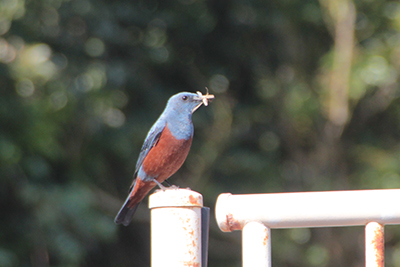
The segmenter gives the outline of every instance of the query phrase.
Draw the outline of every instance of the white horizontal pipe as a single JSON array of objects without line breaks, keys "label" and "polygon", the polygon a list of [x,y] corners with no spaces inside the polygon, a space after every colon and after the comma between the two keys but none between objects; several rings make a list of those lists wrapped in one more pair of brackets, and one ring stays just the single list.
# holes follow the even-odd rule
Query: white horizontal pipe
[{"label": "white horizontal pipe", "polygon": [[193,266],[202,266],[201,241],[201,209],[203,205],[203,196],[197,192],[186,189],[167,189],[163,191],[160,190],[149,196],[149,207],[151,210],[151,267],[172,266],[176,267]]},{"label": "white horizontal pipe", "polygon": [[235,230],[241,230],[246,223],[252,221],[259,221],[271,228],[321,227],[365,225],[369,222],[373,221],[383,224],[400,224],[400,189],[388,189],[384,190],[331,191],[321,192],[282,193],[237,195],[233,195],[229,193],[222,194],[218,197],[216,205],[216,220],[221,230],[227,232]]}]

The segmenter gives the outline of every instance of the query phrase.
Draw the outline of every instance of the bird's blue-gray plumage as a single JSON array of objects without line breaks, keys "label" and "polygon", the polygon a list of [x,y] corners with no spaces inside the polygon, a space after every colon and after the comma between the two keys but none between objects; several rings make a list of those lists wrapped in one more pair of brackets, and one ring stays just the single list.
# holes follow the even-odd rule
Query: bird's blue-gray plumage
[{"label": "bird's blue-gray plumage", "polygon": [[[151,128],[145,140],[138,158],[134,175],[134,181],[130,189],[129,195],[114,221],[118,224],[121,223],[126,226],[130,223],[135,212],[140,202],[143,198],[154,186],[156,182],[160,183],[174,174],[181,165],[185,159],[189,150],[194,130],[192,120],[192,114],[203,102],[203,98],[201,95],[187,92],[182,92],[171,97],[168,102],[163,112],[155,123]],[[166,162],[170,162],[177,165],[170,165],[160,162],[161,166],[165,166],[166,170],[160,170],[160,174],[154,171],[159,169],[156,162],[148,157],[149,153],[155,155],[155,150],[158,156],[164,152],[160,147],[166,148],[169,152],[165,155]],[[172,149],[167,145],[171,140],[171,145],[175,144],[178,147]],[[163,145],[156,147],[161,138],[164,138]],[[182,151],[181,153],[171,152],[171,151]],[[150,175],[147,171],[154,172]],[[171,159],[172,154],[175,158]]]}]

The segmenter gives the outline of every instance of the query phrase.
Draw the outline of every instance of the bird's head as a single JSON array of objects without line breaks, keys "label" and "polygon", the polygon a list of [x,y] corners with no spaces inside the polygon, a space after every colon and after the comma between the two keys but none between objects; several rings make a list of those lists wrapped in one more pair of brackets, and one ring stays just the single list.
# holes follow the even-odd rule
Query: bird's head
[{"label": "bird's head", "polygon": [[198,91],[197,93],[183,92],[177,94],[171,97],[168,102],[167,107],[172,109],[180,113],[188,113],[192,114],[195,111],[203,104],[207,106],[209,102],[213,99],[214,99],[214,95],[212,95],[208,94],[208,90],[207,89],[207,94],[203,95],[202,93]]}]

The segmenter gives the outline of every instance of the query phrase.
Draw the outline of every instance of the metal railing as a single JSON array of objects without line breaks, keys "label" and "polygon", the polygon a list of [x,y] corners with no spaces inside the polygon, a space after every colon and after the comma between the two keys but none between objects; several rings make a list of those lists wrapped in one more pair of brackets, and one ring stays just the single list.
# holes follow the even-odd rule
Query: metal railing
[{"label": "metal railing", "polygon": [[382,190],[333,191],[323,192],[279,193],[243,195],[222,194],[218,197],[216,205],[216,220],[221,230],[225,232],[236,230],[242,230],[242,248],[243,267],[271,266],[271,245],[270,228],[327,227],[365,225],[365,267],[384,267],[384,224],[400,224],[400,190],[396,189]]},{"label": "metal railing", "polygon": [[[381,190],[336,191],[318,192],[283,193],[241,195],[233,195],[229,193],[222,194],[218,197],[215,210],[217,223],[222,231],[229,232],[236,230],[242,230],[242,255],[243,267],[271,267],[271,228],[328,227],[365,225],[365,255],[366,267],[384,266],[384,224],[400,224],[400,189]],[[207,267],[208,230],[209,210],[203,207],[202,194],[186,189],[172,189],[153,193],[149,199],[149,206],[151,210],[151,267],[168,266],[190,266]]]}]

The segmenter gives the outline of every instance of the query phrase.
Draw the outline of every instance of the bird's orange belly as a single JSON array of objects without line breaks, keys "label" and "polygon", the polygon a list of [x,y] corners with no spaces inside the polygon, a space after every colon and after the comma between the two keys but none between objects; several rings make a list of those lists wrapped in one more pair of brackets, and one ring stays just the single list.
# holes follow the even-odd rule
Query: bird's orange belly
[{"label": "bird's orange belly", "polygon": [[146,157],[143,162],[143,169],[148,176],[155,177],[161,183],[172,175],[181,167],[185,160],[188,154],[192,142],[192,138],[187,140],[183,139],[176,139],[171,133],[166,126],[157,144],[151,149]]}]

